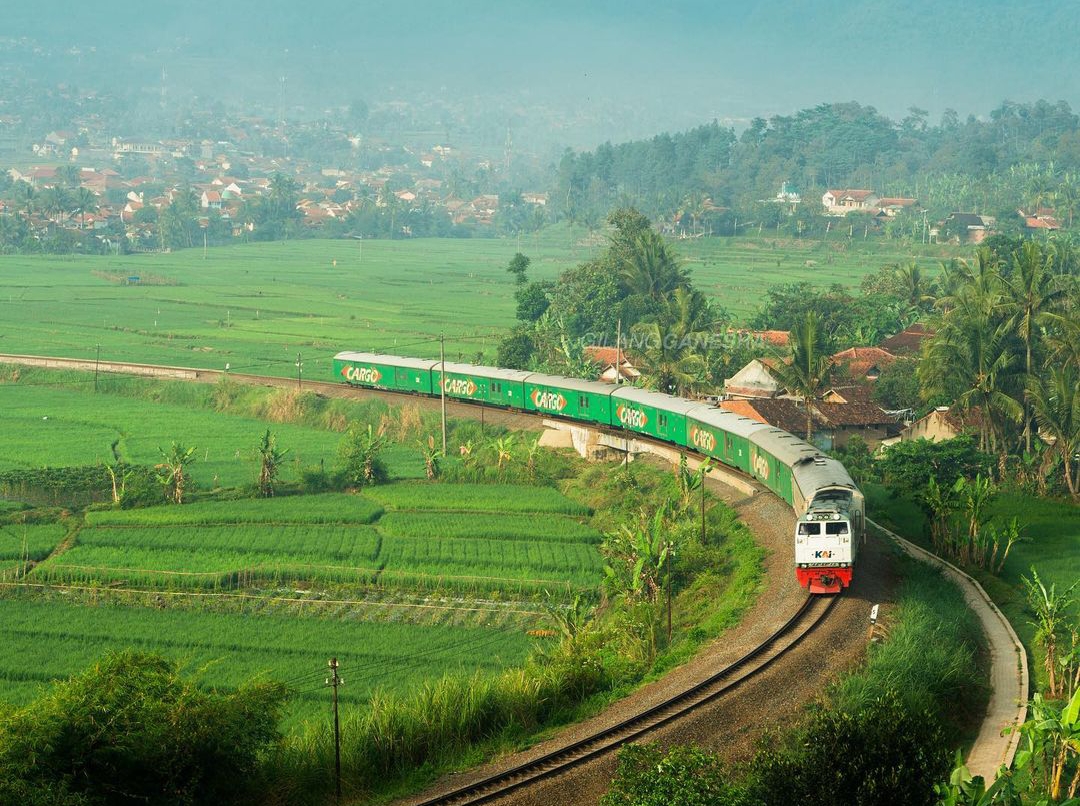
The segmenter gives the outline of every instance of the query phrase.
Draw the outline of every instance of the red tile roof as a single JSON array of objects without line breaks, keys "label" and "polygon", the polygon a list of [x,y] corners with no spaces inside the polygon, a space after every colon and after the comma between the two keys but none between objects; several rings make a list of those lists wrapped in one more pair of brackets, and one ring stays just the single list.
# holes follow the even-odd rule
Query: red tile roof
[{"label": "red tile roof", "polygon": [[896,356],[886,350],[876,347],[853,347],[835,354],[832,357],[835,365],[847,367],[848,372],[852,378],[860,379],[865,378],[874,367],[881,369],[896,360]]},{"label": "red tile roof", "polygon": [[921,323],[917,323],[910,326],[902,332],[889,337],[880,342],[878,347],[896,356],[909,355],[918,352],[924,339],[934,335],[934,332]]}]

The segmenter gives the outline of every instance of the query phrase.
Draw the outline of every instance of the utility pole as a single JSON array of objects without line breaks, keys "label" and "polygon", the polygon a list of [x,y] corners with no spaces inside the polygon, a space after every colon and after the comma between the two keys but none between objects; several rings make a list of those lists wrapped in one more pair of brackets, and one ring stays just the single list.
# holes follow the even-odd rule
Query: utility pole
[{"label": "utility pole", "polygon": [[616,349],[617,353],[616,358],[616,377],[615,381],[616,385],[622,384],[621,367],[621,317],[617,319],[617,328]]},{"label": "utility pole", "polygon": [[705,506],[705,471],[703,469],[701,481],[701,542],[704,547],[706,544],[706,522],[705,517],[706,513]]},{"label": "utility pole", "polygon": [[94,376],[94,388],[95,394],[98,390],[98,377],[100,358],[100,343],[96,347],[95,369]]},{"label": "utility pole", "polygon": [[301,377],[302,369],[302,363],[301,354],[302,353],[298,352],[296,361],[298,390],[302,390],[302,381]]},{"label": "utility pole", "polygon": [[331,677],[326,680],[326,684],[332,687],[335,748],[335,764],[336,798],[337,803],[341,803],[341,774],[340,751],[340,728],[338,698],[338,687],[344,684],[344,680],[338,677],[339,664],[336,657],[329,659],[328,664],[331,670]]},{"label": "utility pole", "polygon": [[447,453],[447,433],[446,414],[445,363],[445,352],[444,335],[441,334],[439,338],[440,344],[440,382],[441,416],[442,454],[445,459]]},{"label": "utility pole", "polygon": [[667,583],[667,643],[669,647],[671,643],[672,629],[672,596],[671,587],[670,564],[674,549],[673,545],[669,540],[667,554],[665,560]]}]

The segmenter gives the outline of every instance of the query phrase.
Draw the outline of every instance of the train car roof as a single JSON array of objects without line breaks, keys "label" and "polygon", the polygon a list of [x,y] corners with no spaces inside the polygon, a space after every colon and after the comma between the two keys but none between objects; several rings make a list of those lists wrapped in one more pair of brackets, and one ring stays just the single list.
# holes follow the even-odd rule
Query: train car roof
[{"label": "train car roof", "polygon": [[438,361],[367,352],[356,352],[344,351],[333,356],[337,360],[342,360],[372,363],[378,363],[397,367],[428,370],[439,363]]},{"label": "train car roof", "polygon": [[[479,376],[483,378],[522,382],[532,374],[527,371],[498,368],[453,362],[445,362],[445,369],[446,373],[466,374]],[[441,362],[436,361],[432,366],[432,370],[438,372],[441,368]]]},{"label": "train car roof", "polygon": [[699,402],[689,400],[667,394],[630,386],[618,386],[612,394],[612,398],[626,400],[652,406],[660,410],[678,414],[684,414],[701,406]]},{"label": "train car roof", "polygon": [[748,437],[756,432],[771,427],[766,424],[754,419],[743,416],[729,410],[702,404],[698,406],[686,416],[696,421],[728,432],[734,435],[742,437]]},{"label": "train car roof", "polygon": [[537,384],[584,392],[609,396],[615,388],[612,384],[603,383],[595,381],[588,381],[560,376],[531,373],[525,379],[525,383]]},{"label": "train car roof", "polygon": [[814,461],[798,464],[793,469],[793,474],[800,488],[805,494],[812,490],[819,490],[825,488],[842,488],[857,491],[857,486],[841,462],[833,458],[825,456],[818,456]]},{"label": "train car roof", "polygon": [[767,451],[784,464],[793,469],[799,463],[812,461],[814,457],[823,455],[821,451],[798,437],[780,429],[770,426],[752,433],[751,443]]}]

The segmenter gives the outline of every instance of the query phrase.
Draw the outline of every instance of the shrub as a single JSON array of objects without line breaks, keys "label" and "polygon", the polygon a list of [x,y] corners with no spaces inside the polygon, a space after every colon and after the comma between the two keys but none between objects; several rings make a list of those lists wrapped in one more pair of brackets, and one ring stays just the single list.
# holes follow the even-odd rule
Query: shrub
[{"label": "shrub", "polygon": [[180,677],[174,663],[157,656],[123,652],[110,655],[84,673],[57,685],[39,700],[0,719],[0,803],[17,802],[27,792],[49,793],[49,798],[38,802],[101,804],[184,804],[237,801],[246,793],[264,752],[281,740],[277,727],[286,692],[279,684],[249,684],[228,695],[204,691]]}]

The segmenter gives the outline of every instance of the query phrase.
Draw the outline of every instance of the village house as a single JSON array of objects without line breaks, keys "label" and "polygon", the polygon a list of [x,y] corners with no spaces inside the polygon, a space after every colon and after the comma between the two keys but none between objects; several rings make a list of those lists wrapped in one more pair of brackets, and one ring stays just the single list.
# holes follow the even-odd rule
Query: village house
[{"label": "village house", "polygon": [[875,191],[863,189],[829,189],[822,195],[822,203],[825,208],[826,215],[842,216],[854,211],[876,211],[879,198]]},{"label": "village house", "polygon": [[980,243],[992,233],[995,222],[995,218],[972,213],[954,212],[949,214],[943,223],[944,228],[957,242],[976,244]]},{"label": "village house", "polygon": [[924,340],[933,335],[933,331],[928,329],[923,323],[915,323],[904,330],[881,341],[877,346],[897,357],[914,356],[918,353]]},{"label": "village house", "polygon": [[599,366],[598,380],[607,383],[634,383],[640,378],[641,374],[632,364],[625,351],[615,347],[597,346],[588,346],[583,349],[584,356]]},{"label": "village house", "polygon": [[905,209],[910,208],[914,208],[918,205],[918,201],[913,198],[897,197],[883,197],[877,200],[878,216],[891,218],[896,216]]},{"label": "village house", "polygon": [[921,439],[926,439],[932,442],[949,440],[963,433],[977,430],[981,421],[978,409],[965,413],[954,407],[941,406],[904,428],[899,434],[902,441]]}]

